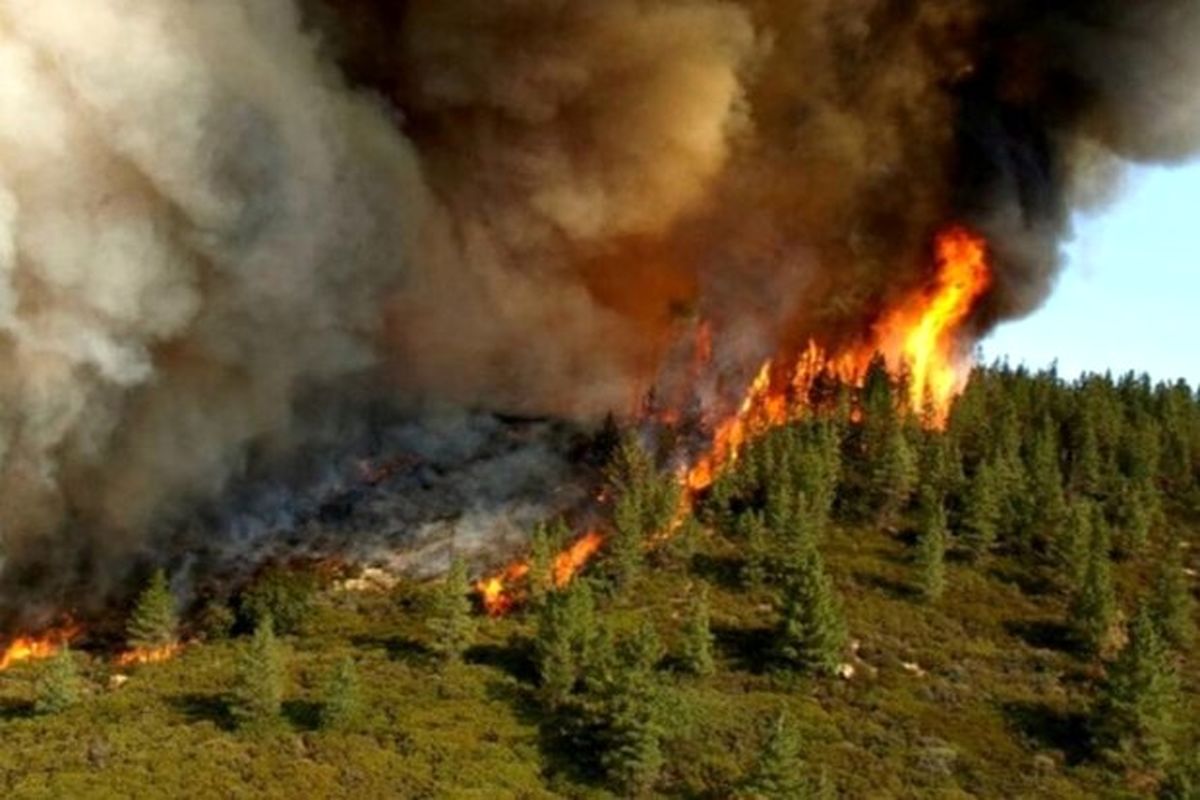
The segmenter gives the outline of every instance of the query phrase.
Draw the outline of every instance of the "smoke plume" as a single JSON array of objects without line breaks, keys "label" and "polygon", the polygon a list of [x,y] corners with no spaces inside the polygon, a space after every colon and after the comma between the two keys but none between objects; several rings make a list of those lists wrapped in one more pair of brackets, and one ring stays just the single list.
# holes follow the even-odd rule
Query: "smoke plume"
[{"label": "smoke plume", "polygon": [[591,420],[609,411],[627,412],[649,387],[679,396],[690,390],[681,355],[701,318],[715,327],[717,375],[741,376],[750,364],[815,336],[832,342],[861,333],[889,304],[928,280],[930,236],[948,222],[966,223],[988,236],[995,261],[995,285],[974,323],[975,332],[1035,308],[1053,285],[1072,209],[1103,201],[1126,162],[1180,161],[1200,146],[1200,7],[1190,0],[985,3],[981,0],[225,0],[0,0],[0,504],[0,605],[108,574],[145,546],[147,530],[314,440],[337,439],[346,418],[367,405],[419,416],[428,408],[456,407]]}]

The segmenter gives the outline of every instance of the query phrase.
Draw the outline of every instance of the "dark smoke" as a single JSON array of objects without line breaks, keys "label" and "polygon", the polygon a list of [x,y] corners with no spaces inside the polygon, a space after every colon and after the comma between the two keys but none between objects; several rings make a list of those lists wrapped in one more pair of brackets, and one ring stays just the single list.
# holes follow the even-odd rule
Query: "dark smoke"
[{"label": "dark smoke", "polygon": [[0,501],[3,507],[0,607],[119,578],[152,531],[305,451],[346,440],[346,424],[366,405],[419,420],[431,409],[464,408],[593,420],[606,412],[628,413],[651,386],[678,399],[690,391],[686,345],[701,318],[714,324],[718,374],[739,377],[758,360],[814,336],[831,341],[860,333],[884,308],[928,279],[930,237],[944,224],[961,221],[987,234],[995,255],[995,287],[974,322],[976,333],[1035,308],[1053,286],[1072,210],[1104,201],[1127,162],[1180,161],[1200,146],[1200,6],[1192,0],[1032,2],[833,0],[158,0],[0,0]]}]

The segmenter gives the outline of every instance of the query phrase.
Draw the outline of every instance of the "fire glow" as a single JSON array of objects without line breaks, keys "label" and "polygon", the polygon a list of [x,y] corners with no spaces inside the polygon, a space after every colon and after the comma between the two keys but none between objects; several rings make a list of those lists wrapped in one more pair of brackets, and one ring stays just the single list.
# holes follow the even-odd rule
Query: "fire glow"
[{"label": "fire glow", "polygon": [[[861,385],[876,353],[882,353],[893,376],[903,376],[907,383],[907,406],[927,425],[938,429],[945,425],[953,400],[965,387],[971,360],[962,348],[961,328],[992,283],[984,238],[961,226],[950,226],[937,235],[934,250],[935,274],[929,286],[883,315],[862,342],[831,353],[813,340],[798,356],[765,361],[753,379],[735,413],[714,425],[711,446],[680,473],[684,490],[677,520],[683,520],[697,494],[710,486],[719,474],[734,463],[741,448],[749,441],[803,413],[812,386],[820,375],[829,375],[849,385]],[[497,574],[480,580],[475,586],[484,609],[492,616],[503,615],[519,601],[518,584],[527,578],[530,568],[528,561],[516,561]],[[603,545],[604,536],[591,530],[558,555],[554,568],[554,585],[564,587]],[[707,362],[711,349],[711,328],[701,324],[697,357]]]},{"label": "fire glow", "polygon": [[34,636],[20,636],[11,641],[7,647],[0,654],[0,671],[3,671],[20,662],[52,658],[78,635],[79,629],[72,624]]},{"label": "fire glow", "polygon": [[156,647],[148,648],[134,648],[118,655],[114,662],[117,666],[124,667],[139,665],[154,664],[165,662],[175,658],[183,649],[183,643],[175,642]]}]

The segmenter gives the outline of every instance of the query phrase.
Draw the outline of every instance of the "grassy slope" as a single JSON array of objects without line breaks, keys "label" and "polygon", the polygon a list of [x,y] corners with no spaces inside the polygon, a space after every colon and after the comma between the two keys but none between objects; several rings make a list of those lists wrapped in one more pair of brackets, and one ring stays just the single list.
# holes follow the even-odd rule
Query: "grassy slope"
[{"label": "grassy slope", "polygon": [[[538,714],[524,642],[530,624],[519,617],[485,622],[467,665],[441,676],[421,646],[420,587],[404,587],[395,596],[327,594],[307,635],[289,640],[291,681],[284,723],[273,733],[255,737],[231,730],[224,697],[233,667],[234,644],[196,645],[173,663],[139,668],[120,689],[107,689],[109,667],[83,655],[92,692],[85,703],[57,717],[34,717],[29,712],[30,680],[40,665],[24,665],[0,675],[0,792],[10,798],[225,797],[489,797],[607,796]],[[833,534],[824,550],[845,602],[852,635],[860,644],[856,675],[850,681],[791,678],[758,669],[771,615],[766,597],[745,592],[736,584],[737,552],[722,540],[706,540],[692,570],[713,584],[713,621],[721,651],[719,674],[702,681],[666,676],[676,690],[667,782],[683,796],[720,796],[754,758],[761,721],[784,705],[802,733],[809,762],[825,766],[845,797],[1002,797],[1091,798],[1119,793],[1114,777],[1084,755],[1080,714],[1086,710],[1094,669],[1060,646],[1063,599],[1036,586],[1003,559],[983,568],[951,563],[946,596],[932,609],[912,597],[908,548],[897,536],[845,531]],[[322,678],[347,650],[356,653],[367,698],[368,716],[359,734],[331,733],[315,730]],[[691,578],[680,570],[656,569],[609,611],[629,626],[649,614],[670,644]],[[1190,674],[1188,706],[1195,713],[1197,675]]]}]

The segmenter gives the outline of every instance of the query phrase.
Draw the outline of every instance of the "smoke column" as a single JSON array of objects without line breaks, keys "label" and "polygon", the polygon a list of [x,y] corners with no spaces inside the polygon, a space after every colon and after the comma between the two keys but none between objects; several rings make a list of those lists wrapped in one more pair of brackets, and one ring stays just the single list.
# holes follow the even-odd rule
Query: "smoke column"
[{"label": "smoke column", "polygon": [[987,234],[996,258],[995,287],[974,323],[976,332],[1033,309],[1052,287],[1071,209],[1105,200],[1126,162],[1182,160],[1200,144],[1200,7],[1189,0],[1022,2],[863,0],[37,0],[0,0],[0,505],[0,606],[109,574],[142,546],[151,524],[221,492],[265,452],[282,456],[335,430],[344,409],[380,403],[408,411],[451,406],[588,419],[628,409],[649,386],[680,396],[691,390],[679,354],[701,318],[714,325],[718,374],[740,375],[757,360],[816,336],[831,342],[859,333],[891,303],[928,279],[930,235],[947,222],[963,222]]}]

